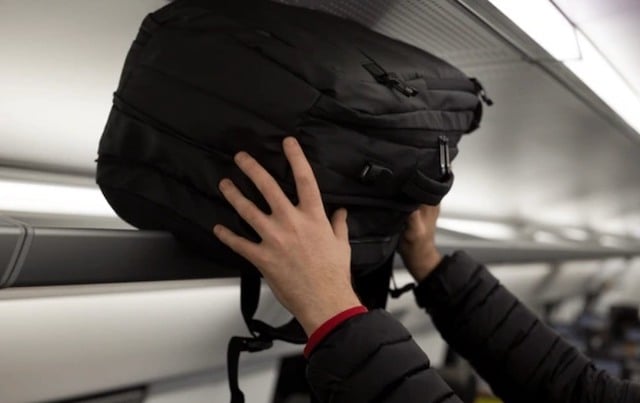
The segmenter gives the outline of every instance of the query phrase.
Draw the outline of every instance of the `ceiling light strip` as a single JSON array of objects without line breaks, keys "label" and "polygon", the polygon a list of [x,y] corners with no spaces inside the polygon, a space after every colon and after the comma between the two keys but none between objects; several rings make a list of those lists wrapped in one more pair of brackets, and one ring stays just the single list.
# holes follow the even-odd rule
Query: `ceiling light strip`
[{"label": "ceiling light strip", "polygon": [[594,92],[605,103],[614,111],[633,129],[640,135],[640,98],[629,86],[627,82],[578,27],[574,26],[560,10],[550,0],[529,0],[525,1],[503,0],[488,0],[500,11],[556,59],[561,62]]}]

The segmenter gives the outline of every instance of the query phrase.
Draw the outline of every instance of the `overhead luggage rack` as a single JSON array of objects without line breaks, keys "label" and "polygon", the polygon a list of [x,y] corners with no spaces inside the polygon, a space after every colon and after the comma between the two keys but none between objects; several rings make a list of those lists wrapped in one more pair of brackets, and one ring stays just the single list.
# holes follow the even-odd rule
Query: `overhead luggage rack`
[{"label": "overhead luggage rack", "polygon": [[594,260],[615,257],[627,257],[640,256],[640,249],[634,249],[605,247],[589,244],[584,245],[567,243],[554,244],[531,241],[498,241],[476,240],[462,240],[439,243],[439,249],[444,253],[450,253],[456,250],[464,250],[480,262],[488,264],[519,263],[550,262],[558,262],[574,260]]},{"label": "overhead luggage rack", "polygon": [[147,281],[178,280],[200,278],[218,278],[231,277],[237,274],[235,270],[216,266],[214,262],[200,256],[176,240],[169,233],[157,231],[140,231],[132,229],[101,229],[54,226],[49,222],[46,226],[34,225],[0,216],[0,288],[13,287],[111,283]]},{"label": "overhead luggage rack", "polygon": [[[218,267],[215,263],[183,245],[166,232],[129,229],[76,228],[67,223],[57,227],[50,222],[43,226],[0,216],[0,288],[15,287],[113,283],[235,277],[240,273],[232,268]],[[595,246],[591,244],[546,244],[530,241],[500,241],[477,239],[447,231],[442,231],[438,244],[442,253],[450,253],[456,250],[464,250],[479,261],[488,264],[540,262],[550,262],[640,256],[640,249]],[[396,261],[396,267],[403,266],[399,257]]]}]

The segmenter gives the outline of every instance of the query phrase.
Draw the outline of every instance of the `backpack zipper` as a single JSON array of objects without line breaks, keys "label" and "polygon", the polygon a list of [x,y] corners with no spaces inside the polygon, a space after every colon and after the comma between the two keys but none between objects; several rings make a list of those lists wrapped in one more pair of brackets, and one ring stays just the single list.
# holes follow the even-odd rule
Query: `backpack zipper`
[{"label": "backpack zipper", "polygon": [[445,136],[438,136],[439,153],[439,157],[440,167],[441,173],[443,177],[449,175],[451,172],[451,168],[450,151],[448,143],[449,143],[449,139]]},{"label": "backpack zipper", "polygon": [[159,132],[207,153],[214,155],[226,161],[232,161],[233,157],[218,149],[199,143],[180,132],[150,116],[144,112],[126,102],[116,93],[114,96],[113,103],[114,107],[129,118],[137,120],[150,126],[157,130]]},{"label": "backpack zipper", "polygon": [[376,62],[372,60],[370,63],[363,64],[363,66],[373,77],[377,82],[397,91],[408,97],[415,97],[419,92],[415,88],[408,85],[395,73],[391,72],[387,72]]},{"label": "backpack zipper", "polygon": [[[394,72],[387,72],[378,63],[371,59],[371,62],[362,65],[373,77],[378,82],[390,88],[398,91],[408,97],[413,97],[419,94],[419,91],[413,87],[409,85]],[[493,106],[493,100],[487,95],[486,91],[478,79],[474,78],[469,78],[473,86],[474,91],[481,101],[488,106]],[[423,78],[429,87],[429,81],[434,82],[447,81],[447,79],[427,79]]]}]

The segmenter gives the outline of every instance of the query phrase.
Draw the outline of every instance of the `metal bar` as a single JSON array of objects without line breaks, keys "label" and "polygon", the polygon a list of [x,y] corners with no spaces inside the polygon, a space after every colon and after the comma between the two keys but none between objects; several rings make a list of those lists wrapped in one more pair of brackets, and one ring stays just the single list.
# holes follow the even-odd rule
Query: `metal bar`
[{"label": "metal bar", "polygon": [[[169,233],[156,231],[30,227],[29,231],[32,235],[28,248],[22,254],[21,264],[13,272],[9,284],[3,285],[13,287],[113,283],[148,281],[161,281],[203,278],[218,278],[237,277],[239,272],[236,268],[223,266],[201,255],[174,239]],[[628,257],[640,255],[640,250],[609,248],[587,244],[583,246],[575,244],[542,244],[531,241],[496,241],[467,239],[454,239],[450,237],[438,243],[440,250],[447,254],[457,250],[464,250],[480,262],[487,264],[566,261],[570,260],[603,259],[610,257]],[[402,267],[401,259],[396,258],[395,267]]]}]

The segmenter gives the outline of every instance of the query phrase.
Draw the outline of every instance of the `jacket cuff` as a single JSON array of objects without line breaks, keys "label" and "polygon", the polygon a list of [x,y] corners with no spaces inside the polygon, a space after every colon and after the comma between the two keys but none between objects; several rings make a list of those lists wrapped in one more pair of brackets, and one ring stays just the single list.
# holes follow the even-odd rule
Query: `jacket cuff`
[{"label": "jacket cuff", "polygon": [[304,355],[307,360],[317,345],[323,340],[338,326],[349,319],[355,316],[368,312],[367,308],[361,305],[361,306],[352,307],[334,316],[321,325],[318,329],[315,330],[309,338],[304,350]]},{"label": "jacket cuff", "polygon": [[450,256],[445,256],[432,273],[428,276],[414,289],[414,293],[418,306],[429,309],[452,300],[467,286],[469,281],[481,266],[468,255],[464,252],[458,251]]}]

